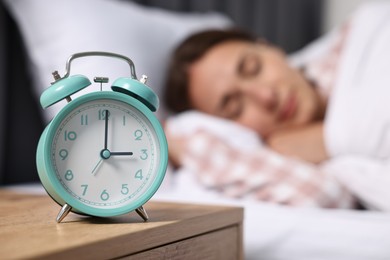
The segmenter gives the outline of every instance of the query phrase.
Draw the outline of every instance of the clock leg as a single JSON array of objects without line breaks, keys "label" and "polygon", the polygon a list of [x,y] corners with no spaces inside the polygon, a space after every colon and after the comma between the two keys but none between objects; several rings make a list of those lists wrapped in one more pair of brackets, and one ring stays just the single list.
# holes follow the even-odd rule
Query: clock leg
[{"label": "clock leg", "polygon": [[147,221],[149,218],[146,211],[143,207],[142,205],[141,207],[140,207],[136,209],[136,213],[145,221]]},{"label": "clock leg", "polygon": [[67,204],[64,204],[59,213],[58,214],[56,219],[57,223],[59,223],[67,216],[70,211],[71,211],[72,207]]}]

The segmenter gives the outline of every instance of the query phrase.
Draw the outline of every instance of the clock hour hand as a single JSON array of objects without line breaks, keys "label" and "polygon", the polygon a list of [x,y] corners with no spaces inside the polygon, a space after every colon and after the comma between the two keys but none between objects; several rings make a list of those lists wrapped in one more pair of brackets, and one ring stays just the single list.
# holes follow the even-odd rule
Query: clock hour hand
[{"label": "clock hour hand", "polygon": [[112,156],[129,156],[133,155],[133,152],[112,152],[107,149],[103,150],[102,150],[100,154],[102,159],[108,159]]},{"label": "clock hour hand", "polygon": [[110,155],[113,156],[127,156],[131,155],[129,156],[133,155],[133,152],[110,152]]}]

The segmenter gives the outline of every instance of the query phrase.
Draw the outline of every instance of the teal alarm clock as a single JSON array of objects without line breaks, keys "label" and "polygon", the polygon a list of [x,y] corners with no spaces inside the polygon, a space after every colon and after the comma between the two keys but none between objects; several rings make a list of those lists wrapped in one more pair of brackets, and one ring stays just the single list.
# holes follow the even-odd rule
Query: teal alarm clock
[{"label": "teal alarm clock", "polygon": [[[57,71],[53,73],[55,82],[42,93],[40,101],[44,109],[64,99],[69,101],[55,116],[45,129],[40,138],[37,149],[36,161],[38,173],[43,186],[52,199],[60,205],[61,209],[57,217],[57,222],[61,222],[70,211],[81,214],[102,217],[111,217],[135,211],[146,221],[148,217],[144,205],[157,191],[164,178],[167,166],[168,156],[166,137],[160,123],[154,114],[160,104],[157,96],[146,84],[146,75],[139,80],[136,76],[134,63],[128,58],[118,54],[106,52],[84,52],[71,55],[66,64],[66,74],[61,78]],[[130,67],[130,76],[117,79],[112,83],[111,90],[100,90],[72,99],[73,94],[91,85],[91,81],[84,75],[70,75],[70,68],[72,60],[86,56],[103,56],[120,59],[128,63]],[[101,84],[109,82],[107,77],[97,77],[93,80]]]}]

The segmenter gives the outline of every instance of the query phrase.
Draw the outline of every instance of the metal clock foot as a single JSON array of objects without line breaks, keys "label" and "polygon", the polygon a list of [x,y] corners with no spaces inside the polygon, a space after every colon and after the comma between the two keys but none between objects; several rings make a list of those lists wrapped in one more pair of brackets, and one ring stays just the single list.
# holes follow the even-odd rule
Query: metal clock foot
[{"label": "metal clock foot", "polygon": [[146,211],[143,207],[142,205],[141,207],[140,207],[135,210],[138,215],[145,221],[147,221],[149,218]]},{"label": "metal clock foot", "polygon": [[70,211],[71,211],[72,207],[67,204],[64,204],[59,213],[58,214],[56,219],[57,223],[59,223],[67,216]]}]

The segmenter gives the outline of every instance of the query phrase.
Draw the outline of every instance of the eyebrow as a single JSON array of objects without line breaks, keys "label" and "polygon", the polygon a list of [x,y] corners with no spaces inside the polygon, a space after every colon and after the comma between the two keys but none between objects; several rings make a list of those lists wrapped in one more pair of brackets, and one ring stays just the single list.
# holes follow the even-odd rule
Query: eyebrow
[{"label": "eyebrow", "polygon": [[237,68],[237,72],[240,73],[242,73],[243,70],[245,65],[246,60],[250,55],[249,53],[245,53],[240,56]]}]

